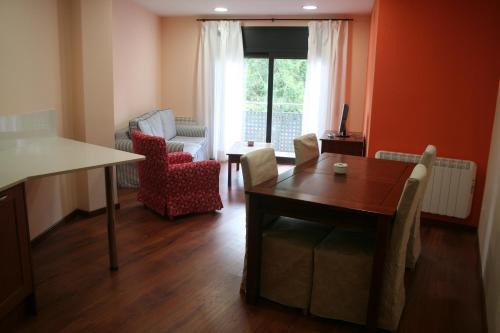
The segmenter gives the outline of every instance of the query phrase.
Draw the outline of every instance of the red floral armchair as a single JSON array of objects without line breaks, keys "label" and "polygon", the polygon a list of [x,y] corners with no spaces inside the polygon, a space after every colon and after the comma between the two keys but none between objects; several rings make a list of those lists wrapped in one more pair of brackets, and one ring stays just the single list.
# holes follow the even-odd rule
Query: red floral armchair
[{"label": "red floral armchair", "polygon": [[164,139],[160,137],[148,136],[139,131],[133,131],[131,135],[134,152],[146,156],[146,160],[138,163],[139,189],[138,200],[161,215],[166,215],[170,218],[191,213],[215,211],[223,208],[219,192],[219,180],[220,164],[216,161],[210,161],[192,162],[192,156],[188,153],[181,152],[173,153],[168,153]]}]

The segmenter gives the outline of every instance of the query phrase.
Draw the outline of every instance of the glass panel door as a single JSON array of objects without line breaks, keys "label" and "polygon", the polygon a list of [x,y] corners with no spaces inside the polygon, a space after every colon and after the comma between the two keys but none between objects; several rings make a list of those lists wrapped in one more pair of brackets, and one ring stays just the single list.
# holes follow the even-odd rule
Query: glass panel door
[{"label": "glass panel door", "polygon": [[271,141],[274,145],[277,152],[294,152],[293,141],[294,138],[301,135],[305,83],[307,62],[305,59],[274,59],[273,92],[272,119],[272,124]]},{"label": "glass panel door", "polygon": [[269,58],[245,58],[246,76],[246,91],[244,123],[244,141],[251,140],[261,142],[266,142],[267,116],[269,68]]},{"label": "glass panel door", "polygon": [[272,57],[268,58],[245,58],[246,72],[246,92],[245,109],[244,140],[252,140],[262,142],[273,142],[276,152],[294,153],[293,139],[301,134],[302,128],[302,120],[306,70],[307,63],[306,59],[288,59]]}]

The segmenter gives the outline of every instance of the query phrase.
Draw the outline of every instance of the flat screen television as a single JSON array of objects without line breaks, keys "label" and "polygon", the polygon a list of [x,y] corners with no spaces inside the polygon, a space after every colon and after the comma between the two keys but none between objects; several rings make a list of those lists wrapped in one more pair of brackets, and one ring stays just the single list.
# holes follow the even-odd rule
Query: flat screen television
[{"label": "flat screen television", "polygon": [[347,135],[346,125],[349,109],[349,105],[344,103],[342,113],[341,120],[338,133],[337,136],[340,137],[349,137],[348,133]]}]

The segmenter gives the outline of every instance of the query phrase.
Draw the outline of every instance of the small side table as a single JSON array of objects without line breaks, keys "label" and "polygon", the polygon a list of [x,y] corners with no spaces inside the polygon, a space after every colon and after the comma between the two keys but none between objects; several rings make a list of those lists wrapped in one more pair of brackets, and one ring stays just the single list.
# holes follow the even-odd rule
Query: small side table
[{"label": "small side table", "polygon": [[248,146],[246,142],[236,142],[229,150],[227,153],[228,159],[228,187],[231,187],[232,173],[232,163],[237,163],[236,170],[239,171],[240,161],[241,156],[249,152],[264,148],[274,148],[274,145],[271,143],[255,142],[253,147]]},{"label": "small side table", "polygon": [[[327,130],[320,139],[321,141],[321,153],[327,152],[328,153],[334,153],[350,155],[359,156],[365,156],[365,139],[362,133],[356,132],[350,132],[348,137],[337,137],[334,131]],[[328,135],[332,135],[333,133],[333,137]]]}]

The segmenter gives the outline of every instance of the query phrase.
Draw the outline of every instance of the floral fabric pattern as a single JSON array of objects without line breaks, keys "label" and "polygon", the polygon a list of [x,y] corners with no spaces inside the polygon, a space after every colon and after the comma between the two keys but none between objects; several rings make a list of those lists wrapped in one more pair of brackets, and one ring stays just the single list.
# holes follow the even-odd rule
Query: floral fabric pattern
[{"label": "floral fabric pattern", "polygon": [[222,202],[219,193],[219,182],[220,164],[216,161],[210,161],[192,162],[192,156],[188,153],[168,153],[164,138],[149,136],[134,130],[131,134],[134,152],[146,156],[146,160],[137,163],[140,186],[139,187],[138,200],[142,202],[148,207],[162,215],[166,215],[170,218],[181,215],[219,210],[223,208]]},{"label": "floral fabric pattern", "polygon": [[193,161],[193,159],[192,155],[186,152],[177,152],[173,153],[167,153],[167,154],[168,163],[170,164],[189,163]]}]

